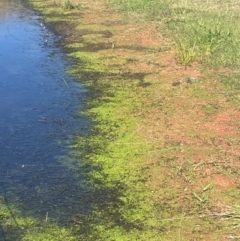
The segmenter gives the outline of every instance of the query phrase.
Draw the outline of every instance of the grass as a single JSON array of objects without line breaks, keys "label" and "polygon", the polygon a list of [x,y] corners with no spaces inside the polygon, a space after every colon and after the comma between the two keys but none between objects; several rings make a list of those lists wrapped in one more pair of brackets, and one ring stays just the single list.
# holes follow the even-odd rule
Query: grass
[{"label": "grass", "polygon": [[238,5],[236,1],[231,1],[227,3],[212,1],[186,1],[159,1],[148,1],[142,0],[134,1],[110,0],[109,3],[117,6],[124,11],[140,13],[144,13],[146,17],[154,20],[164,22],[166,27],[171,30],[170,35],[176,43],[176,47],[179,59],[179,61],[185,65],[191,64],[195,60],[206,62],[216,67],[239,66],[239,51],[240,43],[238,37],[240,29],[235,26],[239,26],[239,20],[237,14],[233,6],[237,7]]}]

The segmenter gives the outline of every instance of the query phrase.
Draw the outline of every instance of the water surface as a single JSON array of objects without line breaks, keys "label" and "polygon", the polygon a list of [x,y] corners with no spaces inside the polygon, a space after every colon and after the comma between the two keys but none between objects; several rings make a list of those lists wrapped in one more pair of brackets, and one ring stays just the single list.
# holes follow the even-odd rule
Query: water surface
[{"label": "water surface", "polygon": [[48,212],[49,219],[53,218],[60,222],[66,222],[76,211],[85,205],[81,201],[85,191],[81,186],[82,179],[78,171],[74,172],[61,163],[61,156],[68,156],[68,149],[64,147],[72,140],[72,136],[77,133],[84,133],[87,124],[86,120],[77,114],[86,96],[86,90],[64,72],[69,64],[57,43],[61,39],[47,30],[41,18],[31,11],[23,7],[19,1],[0,0],[0,196],[4,197],[9,205],[13,204],[25,215],[31,215],[44,218]]}]

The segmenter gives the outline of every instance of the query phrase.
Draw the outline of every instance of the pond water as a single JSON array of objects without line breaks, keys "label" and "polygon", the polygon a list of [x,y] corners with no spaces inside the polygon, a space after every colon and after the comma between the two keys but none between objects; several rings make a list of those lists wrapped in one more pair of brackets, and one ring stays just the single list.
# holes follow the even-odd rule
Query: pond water
[{"label": "pond water", "polygon": [[25,215],[44,218],[48,212],[48,218],[60,223],[67,222],[78,209],[86,208],[85,204],[81,201],[86,191],[81,185],[82,179],[80,171],[67,168],[62,160],[62,156],[68,157],[68,150],[66,146],[71,142],[75,133],[85,133],[88,124],[87,120],[77,114],[82,107],[87,94],[86,89],[66,74],[65,70],[70,64],[57,44],[61,38],[48,31],[41,18],[32,11],[23,7],[20,1],[0,0],[0,197],[4,197],[9,206],[13,205]]}]

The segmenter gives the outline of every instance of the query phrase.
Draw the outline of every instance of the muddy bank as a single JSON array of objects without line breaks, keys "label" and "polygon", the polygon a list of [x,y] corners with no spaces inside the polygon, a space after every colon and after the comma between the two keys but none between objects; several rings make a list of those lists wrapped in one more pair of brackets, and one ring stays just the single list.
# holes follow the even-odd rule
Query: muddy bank
[{"label": "muddy bank", "polygon": [[[225,202],[230,191],[222,189],[222,181],[231,182],[224,165],[216,165],[211,160],[225,160],[220,149],[231,159],[236,159],[237,141],[233,141],[234,147],[231,152],[227,147],[228,139],[236,140],[237,129],[229,127],[230,122],[226,121],[222,130],[221,122],[229,113],[235,125],[239,114],[227,97],[227,91],[220,81],[216,81],[216,73],[205,66],[204,74],[199,70],[203,67],[196,61],[188,65],[181,63],[169,33],[161,23],[148,21],[140,15],[131,13],[123,16],[112,7],[108,8],[105,1],[91,1],[80,3],[82,8],[76,7],[79,3],[72,1],[69,9],[63,1],[43,3],[31,0],[34,7],[44,14],[46,22],[64,36],[63,44],[69,57],[74,58],[74,65],[67,71],[81,81],[91,91],[84,114],[93,120],[94,124],[89,136],[77,136],[73,150],[81,161],[89,186],[97,193],[105,195],[105,200],[92,202],[93,208],[88,215],[74,219],[80,236],[88,240],[173,240],[177,237],[189,240],[218,240],[229,232],[227,225],[232,225],[232,221],[221,223],[215,218],[221,209],[221,202]],[[226,167],[229,172],[234,173],[234,165]],[[231,200],[236,204],[236,200],[231,193]]]}]

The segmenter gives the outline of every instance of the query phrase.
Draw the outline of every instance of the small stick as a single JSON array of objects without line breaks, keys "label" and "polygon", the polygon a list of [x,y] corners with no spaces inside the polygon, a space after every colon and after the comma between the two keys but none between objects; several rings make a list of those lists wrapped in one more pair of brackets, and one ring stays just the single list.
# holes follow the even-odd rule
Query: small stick
[{"label": "small stick", "polygon": [[62,76],[62,80],[63,80],[65,84],[68,88],[69,90],[69,87],[67,83],[63,77]]},{"label": "small stick", "polygon": [[46,214],[46,222],[48,222],[48,211]]}]

